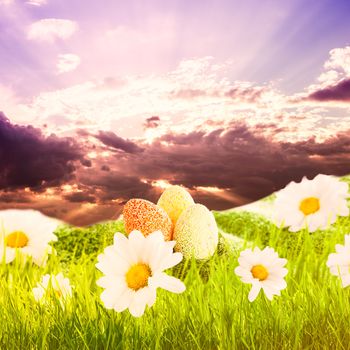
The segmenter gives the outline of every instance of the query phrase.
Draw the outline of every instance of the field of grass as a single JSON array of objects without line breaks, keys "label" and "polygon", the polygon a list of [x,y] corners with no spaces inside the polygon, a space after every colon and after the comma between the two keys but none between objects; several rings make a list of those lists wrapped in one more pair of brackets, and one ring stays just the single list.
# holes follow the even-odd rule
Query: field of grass
[{"label": "field of grass", "polygon": [[[0,349],[209,349],[348,349],[350,342],[350,289],[342,289],[340,280],[329,273],[326,263],[329,253],[333,252],[336,243],[344,244],[344,235],[350,232],[350,218],[341,218],[328,230],[310,234],[304,231],[292,233],[277,227],[262,217],[247,212],[214,212],[216,219],[223,236],[217,254],[208,262],[185,261],[169,272],[182,279],[188,289],[182,294],[177,295],[158,289],[156,304],[145,312],[141,318],[135,319],[128,312],[118,313],[105,309],[99,299],[102,289],[96,286],[96,280],[101,276],[95,267],[97,254],[110,244],[115,231],[123,231],[123,224],[117,221],[93,226],[88,229],[62,227],[56,232],[60,240],[54,244],[58,255],[51,257],[48,267],[40,268],[32,266],[4,265],[0,266]],[[242,283],[234,272],[240,250],[251,245],[263,247],[268,245],[274,248],[280,256],[288,259],[287,288],[270,303],[261,292],[254,302],[250,303],[247,297],[250,286]],[[31,291],[44,273],[56,273],[60,271],[68,276],[74,286],[74,297],[64,310],[58,304],[51,307],[38,305],[34,300]]]}]

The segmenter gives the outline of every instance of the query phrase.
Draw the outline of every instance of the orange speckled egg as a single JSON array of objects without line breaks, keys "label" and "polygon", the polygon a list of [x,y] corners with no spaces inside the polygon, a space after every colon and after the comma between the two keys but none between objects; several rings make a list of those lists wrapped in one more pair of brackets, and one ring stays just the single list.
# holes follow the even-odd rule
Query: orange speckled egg
[{"label": "orange speckled egg", "polygon": [[171,240],[173,232],[173,225],[171,220],[165,210],[153,203],[149,201],[142,199],[130,199],[125,205],[123,209],[123,215],[125,230],[127,234],[134,230],[138,230],[146,236],[155,231],[160,230],[163,234],[166,240]]}]

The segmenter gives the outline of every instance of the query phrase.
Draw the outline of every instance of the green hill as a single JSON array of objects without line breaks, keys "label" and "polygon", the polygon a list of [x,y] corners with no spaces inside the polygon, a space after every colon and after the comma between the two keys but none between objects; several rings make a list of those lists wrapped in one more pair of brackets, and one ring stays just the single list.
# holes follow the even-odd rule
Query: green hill
[{"label": "green hill", "polygon": [[[116,231],[123,232],[123,223],[119,221],[98,224],[85,229],[62,226],[57,230],[58,241],[55,245],[57,253],[44,270],[28,266],[23,271],[15,265],[2,266],[0,277],[1,288],[0,299],[1,317],[0,348],[11,349],[27,348],[60,349],[256,349],[346,349],[350,343],[349,321],[350,317],[350,289],[342,288],[339,279],[329,274],[326,264],[329,253],[334,251],[335,244],[344,242],[344,235],[350,233],[350,217],[341,218],[329,229],[311,234],[304,231],[293,233],[277,227],[263,215],[254,212],[254,208],[272,206],[273,195],[248,207],[214,213],[221,235],[219,250],[208,262],[187,261],[168,272],[181,278],[186,286],[186,292],[177,295],[160,290],[157,294],[156,304],[139,319],[135,319],[126,311],[122,313],[106,310],[100,300],[101,288],[96,286],[96,280],[100,275],[95,266],[97,254],[110,244]],[[281,256],[288,259],[287,288],[271,302],[261,293],[253,303],[249,302],[247,296],[251,286],[242,283],[234,273],[240,249],[252,245],[273,247]],[[31,289],[44,273],[63,271],[75,287],[72,304],[63,310],[59,307],[38,306],[33,299]]]}]

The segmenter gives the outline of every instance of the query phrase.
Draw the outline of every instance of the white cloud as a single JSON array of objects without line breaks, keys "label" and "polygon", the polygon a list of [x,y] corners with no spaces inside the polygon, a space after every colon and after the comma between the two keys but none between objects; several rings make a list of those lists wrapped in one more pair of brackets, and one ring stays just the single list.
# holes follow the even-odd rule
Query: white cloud
[{"label": "white cloud", "polygon": [[[250,82],[234,81],[228,79],[227,71],[230,63],[218,64],[210,57],[181,61],[176,69],[160,74],[138,75],[92,80],[54,91],[42,92],[29,103],[23,103],[17,106],[21,111],[19,115],[38,126],[48,124],[47,132],[52,131],[58,134],[74,134],[77,129],[81,128],[95,132],[99,130],[111,130],[127,138],[143,138],[150,140],[170,131],[179,133],[202,129],[209,132],[219,126],[224,127],[235,121],[244,121],[253,126],[261,123],[278,125],[280,129],[278,137],[282,139],[294,140],[307,138],[313,135],[321,138],[339,130],[338,118],[333,111],[321,110],[307,101],[303,104],[290,102],[288,97],[276,90],[272,84],[264,85],[257,85]],[[143,126],[146,118],[159,115],[160,121],[159,126],[145,131]],[[64,72],[73,67],[74,59],[67,58],[65,54],[60,70]],[[270,128],[261,128],[262,133],[268,132]],[[53,121],[64,118],[64,124]],[[331,116],[327,122],[327,116]]]},{"label": "white cloud", "polygon": [[326,70],[337,70],[343,73],[347,76],[350,76],[350,46],[347,46],[343,48],[337,48],[333,49],[329,52],[330,56],[329,60],[325,62],[324,66]]},{"label": "white cloud", "polygon": [[[94,130],[112,130],[121,134],[125,137],[144,137],[151,139],[169,131],[180,132],[201,128],[208,119],[215,121],[223,119],[227,121],[249,119],[254,123],[258,123],[263,119],[273,122],[274,118],[285,105],[285,97],[269,85],[260,86],[247,82],[230,81],[227,77],[227,71],[230,63],[218,64],[210,57],[182,61],[175,70],[160,74],[125,76],[117,80],[110,79],[90,81],[54,91],[43,92],[33,99],[27,106],[27,113],[21,113],[27,116],[29,120],[35,116],[35,122],[39,125],[46,124],[50,125],[50,118],[55,115],[64,116],[68,119],[66,124],[54,128],[55,133],[67,134],[79,128]],[[157,128],[147,130],[145,135],[143,126],[145,119],[151,116],[159,116],[161,121]],[[67,69],[64,63],[61,71]],[[204,127],[211,129],[209,124]]]},{"label": "white cloud", "polygon": [[25,3],[32,6],[36,6],[39,7],[47,4],[47,0],[30,0]]},{"label": "white cloud", "polygon": [[81,61],[79,56],[75,54],[60,54],[58,57],[57,70],[58,74],[60,74],[72,71],[76,69],[79,65]]},{"label": "white cloud", "polygon": [[340,80],[340,78],[341,74],[337,71],[332,69],[321,73],[322,74],[318,77],[318,81],[321,83],[319,84],[326,86],[334,84]]},{"label": "white cloud", "polygon": [[146,21],[143,30],[136,29],[131,27],[120,25],[112,29],[106,31],[105,35],[101,35],[99,38],[103,44],[115,44],[118,46],[119,52],[131,51],[136,53],[147,48],[152,52],[159,49],[160,46],[162,50],[171,49],[173,43],[176,37],[176,23],[173,17],[161,16],[163,17],[155,17]]},{"label": "white cloud", "polygon": [[[314,102],[305,100],[309,94],[327,87],[338,84],[341,80],[350,78],[350,46],[347,46],[343,48],[335,48],[329,51],[329,59],[325,62],[323,66],[324,70],[317,78],[316,83],[311,84],[304,89],[304,92],[298,93],[291,97],[291,99],[300,104],[309,105],[310,103],[315,105],[321,103],[318,101]],[[323,102],[330,106],[337,107],[342,107],[343,101],[327,101]]]},{"label": "white cloud", "polygon": [[336,84],[343,79],[350,77],[350,46],[347,46],[343,48],[337,48],[330,50],[329,54],[329,58],[324,64],[324,70],[318,78],[318,83],[309,86],[307,90],[311,92],[328,86]]},{"label": "white cloud", "polygon": [[0,111],[6,112],[6,110],[17,104],[18,101],[17,101],[14,93],[10,88],[0,85]]},{"label": "white cloud", "polygon": [[43,19],[33,23],[29,27],[27,37],[30,40],[53,42],[58,39],[67,39],[73,35],[78,28],[77,22],[65,19],[47,18],[49,19]]},{"label": "white cloud", "polygon": [[0,0],[0,6],[2,5],[6,6],[11,5],[14,3],[14,0]]},{"label": "white cloud", "polygon": [[0,112],[3,112],[9,118],[14,122],[20,124],[30,124],[30,118],[33,118],[32,112],[28,105],[24,103],[21,99],[17,97],[14,91],[9,87],[0,84]]}]

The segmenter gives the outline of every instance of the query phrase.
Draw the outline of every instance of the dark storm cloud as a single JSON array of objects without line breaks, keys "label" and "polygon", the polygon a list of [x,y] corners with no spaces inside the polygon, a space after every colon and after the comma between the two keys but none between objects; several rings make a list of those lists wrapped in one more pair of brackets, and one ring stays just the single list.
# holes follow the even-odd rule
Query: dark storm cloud
[{"label": "dark storm cloud", "polygon": [[143,125],[145,129],[156,128],[159,126],[160,121],[160,117],[158,116],[153,116],[146,119],[144,124]]},{"label": "dark storm cloud", "polygon": [[85,202],[94,203],[96,202],[96,198],[92,195],[87,193],[81,192],[77,192],[65,195],[64,194],[64,198],[69,201],[73,203]]},{"label": "dark storm cloud", "polygon": [[80,161],[83,166],[87,167],[91,167],[92,165],[92,161],[88,159],[81,159],[81,161]]},{"label": "dark storm cloud", "polygon": [[329,86],[311,93],[308,97],[309,100],[322,101],[339,101],[350,102],[350,78],[341,81],[335,85]]},{"label": "dark storm cloud", "polygon": [[103,171],[108,171],[106,172],[110,171],[110,167],[107,165],[102,165],[100,169]]},{"label": "dark storm cloud", "polygon": [[40,191],[47,187],[59,185],[73,179],[76,168],[74,162],[78,160],[83,161],[83,155],[80,146],[71,138],[62,138],[52,135],[45,137],[40,130],[31,126],[20,126],[11,124],[4,114],[0,112],[0,189],[9,189],[29,187]]},{"label": "dark storm cloud", "polygon": [[[275,188],[273,176],[276,168],[276,162],[283,161],[283,154],[278,146],[266,138],[257,136],[245,124],[237,124],[229,130],[218,129],[208,134],[199,131],[181,135],[165,135],[160,140],[149,147],[145,152],[144,157],[133,163],[136,171],[148,178],[152,178],[156,173],[159,179],[165,179],[175,184],[181,184],[190,188],[199,187],[216,187],[233,191],[236,195],[248,201],[261,197],[272,192]],[[166,141],[166,145],[162,145],[162,141]]]},{"label": "dark storm cloud", "polygon": [[129,140],[123,139],[124,138],[118,136],[114,133],[109,131],[99,131],[99,134],[95,136],[99,140],[104,144],[115,149],[123,151],[126,153],[130,153],[132,154],[139,153],[143,151],[144,150],[135,143]]},{"label": "dark storm cloud", "polygon": [[[233,123],[227,130],[221,129],[215,130],[207,134],[201,131],[195,131],[190,133],[177,135],[169,134],[163,136],[145,149],[143,155],[129,163],[126,158],[118,165],[130,173],[152,180],[163,179],[175,184],[181,184],[189,188],[202,187],[217,187],[233,194],[230,206],[241,204],[261,198],[283,187],[292,180],[300,181],[303,176],[313,177],[319,173],[342,175],[350,173],[350,131],[339,134],[323,142],[318,142],[313,138],[300,142],[295,143],[274,141],[271,137],[263,136],[259,132],[263,126],[249,127],[242,123]],[[274,130],[279,130],[278,126],[269,124],[270,133],[273,134]]]},{"label": "dark storm cloud", "polygon": [[[319,173],[338,175],[350,174],[350,130],[339,133],[320,143],[314,137],[296,143],[277,141],[272,136],[281,132],[280,126],[272,123],[249,126],[244,123],[233,122],[224,128],[218,125],[216,130],[206,132],[198,130],[181,134],[168,133],[156,139],[150,144],[138,143],[123,139],[110,132],[100,132],[98,138],[102,143],[88,146],[87,141],[82,138],[79,145],[70,138],[44,137],[38,129],[13,125],[2,116],[0,120],[0,154],[1,178],[0,207],[24,207],[36,208],[72,223],[83,225],[118,217],[123,205],[130,198],[143,198],[156,202],[162,190],[153,184],[158,180],[164,180],[174,184],[183,185],[190,189],[196,201],[203,203],[211,209],[222,210],[256,200],[282,188],[291,181],[300,181],[303,176],[313,177]],[[97,156],[89,167],[84,166],[84,154],[93,149]],[[105,150],[105,145],[121,150],[107,157],[98,157],[99,152]],[[48,186],[55,187],[52,199],[37,194]],[[70,194],[66,188],[59,188],[63,184],[74,185]],[[19,187],[31,187],[34,192],[28,193]],[[212,191],[213,186],[221,191]]]},{"label": "dark storm cloud", "polygon": [[[213,209],[225,209],[259,199],[283,187],[292,180],[300,181],[303,176],[313,177],[319,173],[342,175],[350,173],[350,131],[341,133],[322,142],[317,142],[315,138],[310,138],[304,141],[295,143],[275,141],[272,136],[264,136],[263,131],[270,135],[281,132],[280,126],[272,123],[266,124],[259,124],[254,127],[250,127],[243,123],[233,122],[226,128],[219,128],[208,133],[197,131],[181,134],[167,133],[148,145],[140,144],[139,147],[144,149],[143,153],[116,155],[101,159],[99,168],[84,169],[79,176],[79,182],[86,188],[95,188],[94,192],[88,195],[96,197],[96,203],[106,204],[113,200],[120,204],[134,197],[141,197],[156,202],[161,190],[151,184],[158,180],[165,180],[173,184],[183,185],[192,190],[195,198]],[[205,187],[213,187],[223,190],[218,192],[205,191]],[[102,166],[107,161],[110,172],[103,171]],[[96,167],[100,163],[96,158]]]},{"label": "dark storm cloud", "polygon": [[118,218],[122,210],[122,205],[114,203],[102,204],[85,207],[83,203],[79,202],[72,202],[62,198],[45,199],[38,197],[33,197],[32,195],[31,201],[25,201],[20,199],[24,190],[17,190],[17,193],[13,195],[13,198],[20,200],[11,201],[5,201],[0,197],[0,210],[12,208],[13,209],[31,209],[38,210],[47,215],[58,219],[70,224],[80,226],[84,226],[107,220],[116,219]]},{"label": "dark storm cloud", "polygon": [[0,191],[0,203],[32,203],[32,196],[27,193],[23,191],[19,191],[15,190],[16,191]]},{"label": "dark storm cloud", "polygon": [[95,195],[100,203],[105,203],[112,200],[124,201],[134,197],[145,198],[150,198],[155,201],[158,194],[157,191],[151,184],[141,181],[139,177],[133,175],[129,175],[121,169],[117,171],[102,172],[90,171],[91,172],[85,171],[79,177],[80,184],[87,188],[95,188]]}]

